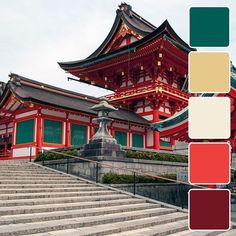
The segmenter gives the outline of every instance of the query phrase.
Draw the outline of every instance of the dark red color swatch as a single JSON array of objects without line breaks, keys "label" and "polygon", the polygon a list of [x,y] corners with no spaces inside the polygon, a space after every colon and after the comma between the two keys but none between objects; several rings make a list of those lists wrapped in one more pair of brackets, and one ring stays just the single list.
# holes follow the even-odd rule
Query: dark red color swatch
[{"label": "dark red color swatch", "polygon": [[189,147],[189,179],[190,183],[197,184],[213,184],[211,183],[220,184],[228,184],[230,180],[230,147],[228,143],[191,143]]},{"label": "dark red color swatch", "polygon": [[189,228],[192,230],[225,230],[229,229],[230,225],[230,204],[229,200],[230,198],[230,192],[227,190],[220,190],[222,189],[214,190],[201,190],[195,189],[189,191]]}]

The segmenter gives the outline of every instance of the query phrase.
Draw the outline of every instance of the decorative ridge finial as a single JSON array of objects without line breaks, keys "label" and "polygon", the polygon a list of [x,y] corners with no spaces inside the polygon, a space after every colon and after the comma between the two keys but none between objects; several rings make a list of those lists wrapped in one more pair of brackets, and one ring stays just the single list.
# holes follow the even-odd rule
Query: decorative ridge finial
[{"label": "decorative ridge finial", "polygon": [[21,85],[19,75],[14,73],[10,73],[8,76],[10,77],[10,81],[16,85],[19,86]]},{"label": "decorative ridge finial", "polygon": [[127,12],[127,11],[131,11],[132,10],[132,6],[124,2],[120,2],[122,3],[118,6],[119,8],[119,10]]}]

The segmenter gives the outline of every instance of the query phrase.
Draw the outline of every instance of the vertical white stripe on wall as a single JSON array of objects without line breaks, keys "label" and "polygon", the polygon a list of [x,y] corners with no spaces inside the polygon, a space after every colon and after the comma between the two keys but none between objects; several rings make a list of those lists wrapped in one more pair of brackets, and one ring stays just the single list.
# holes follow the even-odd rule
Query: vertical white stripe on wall
[{"label": "vertical white stripe on wall", "polygon": [[34,122],[35,120],[34,125],[34,142],[37,142],[37,125],[38,121],[37,116],[35,119],[34,117]]},{"label": "vertical white stripe on wall", "polygon": [[66,122],[62,122],[63,128],[63,145],[65,145],[66,133]]},{"label": "vertical white stripe on wall", "polygon": [[17,123],[15,121],[14,128],[13,141],[13,145],[17,144],[16,143],[16,134],[17,130],[16,129],[16,125]]},{"label": "vertical white stripe on wall", "polygon": [[134,146],[133,145],[132,142],[133,144],[133,136],[131,132],[129,132],[130,140],[130,147]]},{"label": "vertical white stripe on wall", "polygon": [[90,126],[86,126],[87,128],[87,136],[86,143],[88,143],[90,138],[89,136],[91,127]]}]

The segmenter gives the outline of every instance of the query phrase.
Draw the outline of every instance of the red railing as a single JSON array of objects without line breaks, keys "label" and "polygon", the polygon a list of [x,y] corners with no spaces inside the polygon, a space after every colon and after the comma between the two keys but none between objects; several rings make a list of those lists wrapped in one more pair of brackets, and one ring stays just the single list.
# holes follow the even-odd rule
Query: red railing
[{"label": "red railing", "polygon": [[169,85],[161,82],[156,82],[156,83],[149,85],[145,86],[137,87],[132,88],[121,91],[118,91],[113,94],[109,95],[106,96],[107,99],[111,101],[113,101],[121,99],[128,97],[132,97],[134,96],[143,94],[151,92],[162,93],[168,93],[174,96],[177,96],[184,99],[188,99],[190,96],[190,95],[180,90]]},{"label": "red railing", "polygon": [[5,153],[4,151],[0,151],[0,160],[6,160],[11,159],[11,155],[10,151],[8,151]]}]

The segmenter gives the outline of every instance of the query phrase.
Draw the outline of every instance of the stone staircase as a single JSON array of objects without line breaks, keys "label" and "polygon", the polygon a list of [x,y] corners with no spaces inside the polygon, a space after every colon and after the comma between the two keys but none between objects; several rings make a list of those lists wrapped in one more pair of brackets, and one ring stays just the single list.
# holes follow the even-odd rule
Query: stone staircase
[{"label": "stone staircase", "polygon": [[232,230],[224,233],[214,232],[192,232],[188,230],[188,218],[187,213],[179,211],[173,208],[162,207],[160,204],[149,202],[143,198],[138,198],[134,197],[130,194],[121,193],[105,187],[60,173],[25,161],[0,161],[0,236],[11,236],[24,235],[47,236],[51,235],[58,236],[103,235],[131,235],[135,236],[148,235],[213,235],[236,235],[236,230]]}]

